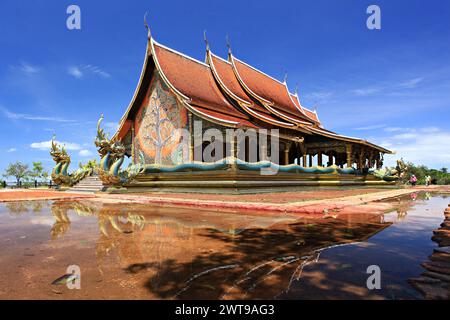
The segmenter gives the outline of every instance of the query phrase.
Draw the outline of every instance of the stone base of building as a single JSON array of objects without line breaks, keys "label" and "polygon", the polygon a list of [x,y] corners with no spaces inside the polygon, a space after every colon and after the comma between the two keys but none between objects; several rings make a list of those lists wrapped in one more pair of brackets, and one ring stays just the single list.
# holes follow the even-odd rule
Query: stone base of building
[{"label": "stone base of building", "polygon": [[388,182],[377,178],[372,175],[332,174],[279,173],[272,175],[263,175],[259,172],[248,172],[239,170],[235,171],[188,172],[165,173],[149,174],[140,174],[130,183],[125,185],[126,190],[120,189],[108,188],[107,192],[113,193],[134,192],[177,192],[200,193],[238,194],[251,193],[281,192],[290,191],[299,191],[308,187],[327,187],[356,186],[360,187],[369,186],[374,187],[395,186],[395,182]]}]

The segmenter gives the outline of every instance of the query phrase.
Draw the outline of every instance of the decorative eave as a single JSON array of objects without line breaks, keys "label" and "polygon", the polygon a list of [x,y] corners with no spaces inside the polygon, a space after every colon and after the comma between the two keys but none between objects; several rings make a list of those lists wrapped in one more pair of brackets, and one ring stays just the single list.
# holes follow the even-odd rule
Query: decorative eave
[{"label": "decorative eave", "polygon": [[[288,92],[285,82],[284,84],[270,76],[259,70],[258,70],[242,61],[234,57],[230,50],[227,57],[232,65],[233,70],[239,82],[248,94],[261,103],[269,112],[282,119],[290,122],[296,125],[296,127],[303,127],[304,131],[308,131],[307,127],[312,125],[312,123],[293,118],[293,117],[275,108],[275,103],[264,98],[252,91],[242,78],[236,65],[236,60],[252,69],[273,80],[278,82],[283,85]],[[289,98],[295,109],[297,109],[293,101]]]},{"label": "decorative eave", "polygon": [[122,130],[125,123],[128,117],[128,115],[132,107],[135,103],[136,99],[141,88],[146,69],[147,69],[149,58],[149,54],[151,50],[151,38],[150,29],[148,29],[147,40],[146,52],[143,64],[141,70],[139,80],[132,97],[124,114],[121,118],[119,122],[119,126],[117,130],[111,139],[113,141],[117,140],[120,134],[123,130]]},{"label": "decorative eave", "polygon": [[270,101],[258,95],[251,90],[243,80],[237,69],[235,62],[235,58],[231,52],[229,50],[228,57],[229,60],[232,65],[234,73],[235,73],[236,77],[241,85],[249,95],[253,96],[252,97],[260,102],[265,106],[268,105],[273,105],[273,102]]},{"label": "decorative eave", "polygon": [[393,152],[380,146],[374,144],[365,140],[363,140],[358,138],[341,135],[324,130],[320,128],[316,128],[312,127],[311,130],[312,131],[317,134],[320,135],[342,141],[363,145],[377,150],[380,152],[387,154],[393,154]]},{"label": "decorative eave", "polygon": [[[320,126],[321,124],[321,122],[318,115],[317,111],[315,109],[313,110],[307,108],[302,106],[302,108],[303,108],[308,111],[315,114],[315,115],[317,119],[316,123],[317,122]],[[312,120],[314,120],[313,118]]]},{"label": "decorative eave", "polygon": [[[248,116],[244,114],[240,115],[223,114],[223,117],[218,116],[221,112],[211,110],[203,107],[200,102],[198,107],[193,104],[193,99],[180,91],[170,80],[159,61],[158,55],[155,49],[155,45],[185,58],[201,65],[209,69],[207,73],[211,78],[214,84],[217,85],[215,82],[209,65],[199,61],[179,52],[160,44],[153,39],[151,39],[151,52],[156,68],[159,72],[162,80],[176,96],[185,108],[197,116],[206,120],[223,126],[235,128],[256,128],[257,126],[244,118],[241,119],[240,116]],[[235,112],[240,113],[237,109],[233,110],[233,106],[227,102],[230,108]],[[219,88],[217,89],[224,101],[227,101],[221,92]],[[234,118],[236,121],[225,119],[223,118]]]},{"label": "decorative eave", "polygon": [[207,46],[206,55],[206,62],[209,64],[214,77],[217,81],[219,85],[224,91],[228,95],[234,100],[238,103],[240,107],[249,114],[254,117],[265,122],[278,126],[291,129],[295,129],[296,125],[294,124],[280,121],[270,118],[263,114],[252,109],[251,107],[253,103],[243,99],[239,97],[235,94],[225,85],[218,72],[214,64],[213,56],[218,59],[222,60],[231,66],[230,62],[223,59],[218,56],[214,55]]},{"label": "decorative eave", "polygon": [[[312,111],[306,108],[301,104],[297,88],[296,89],[294,94],[290,93],[286,84],[287,93],[288,91],[289,96],[297,109],[298,110],[305,116],[309,119],[316,125],[320,126],[320,122],[316,111]],[[311,118],[311,116],[307,114],[308,113],[304,111],[306,110],[316,115],[316,119]]]}]

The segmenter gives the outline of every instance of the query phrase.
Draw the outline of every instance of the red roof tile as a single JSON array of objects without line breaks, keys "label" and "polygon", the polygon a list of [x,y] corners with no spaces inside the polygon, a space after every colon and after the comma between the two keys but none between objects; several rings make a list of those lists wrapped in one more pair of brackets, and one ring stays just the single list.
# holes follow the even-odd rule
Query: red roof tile
[{"label": "red roof tile", "polygon": [[297,108],[301,109],[303,113],[305,113],[308,118],[315,122],[320,123],[320,121],[319,121],[316,113],[309,110],[301,106],[297,96],[293,94],[290,94],[293,101],[297,107]]},{"label": "red roof tile", "polygon": [[201,106],[192,105],[192,108],[199,113],[200,117],[202,113],[203,114],[210,118],[216,119],[220,121],[239,123],[238,124],[237,126],[243,126],[253,128],[258,128],[258,126],[254,124],[247,120],[233,116],[227,115],[224,114],[219,112],[213,111],[207,108],[199,107]]},{"label": "red roof tile", "polygon": [[303,109],[303,110],[309,118],[310,118],[314,121],[318,123],[320,123],[319,119],[318,118],[316,113],[304,108]]},{"label": "red roof tile", "polygon": [[254,94],[263,99],[272,103],[273,103],[273,107],[282,112],[287,113],[286,115],[299,121],[311,121],[306,116],[300,113],[295,106],[290,97],[286,85],[267,75],[232,56],[233,61],[237,72],[244,83]]},{"label": "red roof tile", "polygon": [[271,115],[271,113],[265,108],[254,102],[253,99],[248,96],[239,83],[234,73],[231,63],[220,58],[208,51],[207,54],[210,54],[211,69],[216,72],[212,72],[217,78],[218,82],[222,82],[222,84],[225,88],[225,92],[229,91],[234,96],[233,99],[240,99],[247,105],[244,107],[251,110],[244,110],[250,115],[272,124],[276,124],[288,127],[292,126],[292,124]]},{"label": "red roof tile", "polygon": [[158,63],[167,79],[177,90],[187,97],[191,99],[191,103],[221,114],[228,115],[238,118],[245,119],[250,119],[247,115],[241,112],[231,105],[223,95],[216,83],[213,77],[209,66],[156,43],[154,43],[154,49]]}]

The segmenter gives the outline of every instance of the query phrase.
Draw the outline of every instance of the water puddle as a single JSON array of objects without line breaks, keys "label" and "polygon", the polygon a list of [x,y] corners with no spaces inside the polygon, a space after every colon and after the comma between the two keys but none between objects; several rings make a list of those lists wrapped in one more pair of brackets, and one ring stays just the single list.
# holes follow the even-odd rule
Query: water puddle
[{"label": "water puddle", "polygon": [[[344,215],[327,215],[321,218],[258,215],[157,207],[137,204],[133,205],[103,204],[86,201],[49,201],[15,202],[0,204],[0,299],[137,299],[362,299],[421,299],[421,295],[408,284],[407,279],[418,276],[423,270],[420,264],[426,260],[436,246],[431,240],[432,232],[444,219],[443,212],[449,201],[444,196],[423,194],[415,198],[394,199],[397,210],[383,215],[360,214]],[[77,265],[81,271],[81,289],[68,289],[64,284],[52,285],[54,281],[64,275],[69,265]],[[365,283],[369,275],[366,271],[369,265],[378,265],[381,270],[381,290],[368,290]]]}]

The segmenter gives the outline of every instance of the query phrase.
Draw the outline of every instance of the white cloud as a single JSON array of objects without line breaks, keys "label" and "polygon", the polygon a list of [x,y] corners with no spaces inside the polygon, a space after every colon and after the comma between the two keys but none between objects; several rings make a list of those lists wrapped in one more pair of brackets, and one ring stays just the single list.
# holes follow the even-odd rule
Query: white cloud
[{"label": "white cloud", "polygon": [[428,133],[435,133],[440,131],[440,129],[436,127],[427,127],[420,129],[421,132]]},{"label": "white cloud", "polygon": [[93,154],[90,150],[84,149],[82,149],[78,154],[79,156],[84,157],[88,157],[93,155]]},{"label": "white cloud", "polygon": [[26,75],[31,75],[39,73],[41,70],[40,68],[31,64],[25,62],[21,62],[19,66],[10,66],[11,68],[20,70],[20,71]]},{"label": "white cloud", "polygon": [[5,152],[10,153],[17,151],[17,148],[10,148]]},{"label": "white cloud", "polygon": [[418,134],[414,133],[403,133],[395,135],[391,138],[394,139],[399,140],[403,140],[414,139],[418,137]]},{"label": "white cloud", "polygon": [[68,68],[68,73],[74,77],[78,79],[82,78],[85,74],[90,74],[98,76],[102,78],[110,78],[111,76],[109,73],[101,69],[100,67],[93,65],[87,64],[89,65],[72,66]]},{"label": "white cloud", "polygon": [[387,127],[383,129],[383,130],[387,132],[391,132],[404,131],[409,130],[408,128],[394,127]]},{"label": "white cloud", "polygon": [[386,125],[384,124],[380,124],[376,125],[372,125],[363,127],[354,128],[353,130],[371,130],[380,129],[386,127]]},{"label": "white cloud", "polygon": [[79,67],[73,66],[68,68],[68,74],[73,76],[74,77],[79,79],[83,77],[83,74]]},{"label": "white cloud", "polygon": [[413,88],[418,87],[416,86],[420,83],[425,79],[422,77],[417,77],[404,82],[400,84],[401,87],[408,88]]},{"label": "white cloud", "polygon": [[7,118],[14,120],[22,120],[41,121],[45,121],[66,122],[74,122],[76,121],[72,120],[56,117],[43,116],[39,115],[34,115],[18,113],[13,112],[5,108],[0,106],[0,109]]},{"label": "white cloud", "polygon": [[379,144],[397,152],[393,155],[386,155],[386,160],[385,165],[391,166],[394,165],[395,160],[403,157],[406,161],[410,161],[418,165],[422,164],[432,168],[450,167],[450,149],[447,147],[450,142],[450,131],[445,131],[438,128],[432,127],[432,129],[424,127],[426,128],[410,129],[405,128],[410,132],[405,132],[388,137],[381,138],[381,143]]},{"label": "white cloud", "polygon": [[[39,142],[35,142],[30,144],[30,147],[34,149],[44,150],[48,150],[51,148],[51,144],[52,140],[48,140],[48,141]],[[58,144],[64,146],[66,150],[80,150],[81,148],[81,146],[80,145],[76,143],[64,142],[54,141]]]},{"label": "white cloud", "polygon": [[86,71],[104,78],[108,78],[112,76],[111,75],[98,67],[99,66],[89,65],[85,65],[81,67]]},{"label": "white cloud", "polygon": [[323,101],[327,100],[333,96],[333,93],[329,91],[318,91],[316,92],[312,92],[305,95],[305,99],[306,98],[313,101],[319,101],[323,102]]},{"label": "white cloud", "polygon": [[118,130],[119,126],[120,125],[116,122],[105,122],[104,125],[105,129],[111,130],[114,131],[114,132]]},{"label": "white cloud", "polygon": [[379,88],[375,88],[371,87],[372,88],[365,88],[355,89],[351,91],[354,94],[360,96],[365,96],[373,94],[379,92],[380,90]]}]

